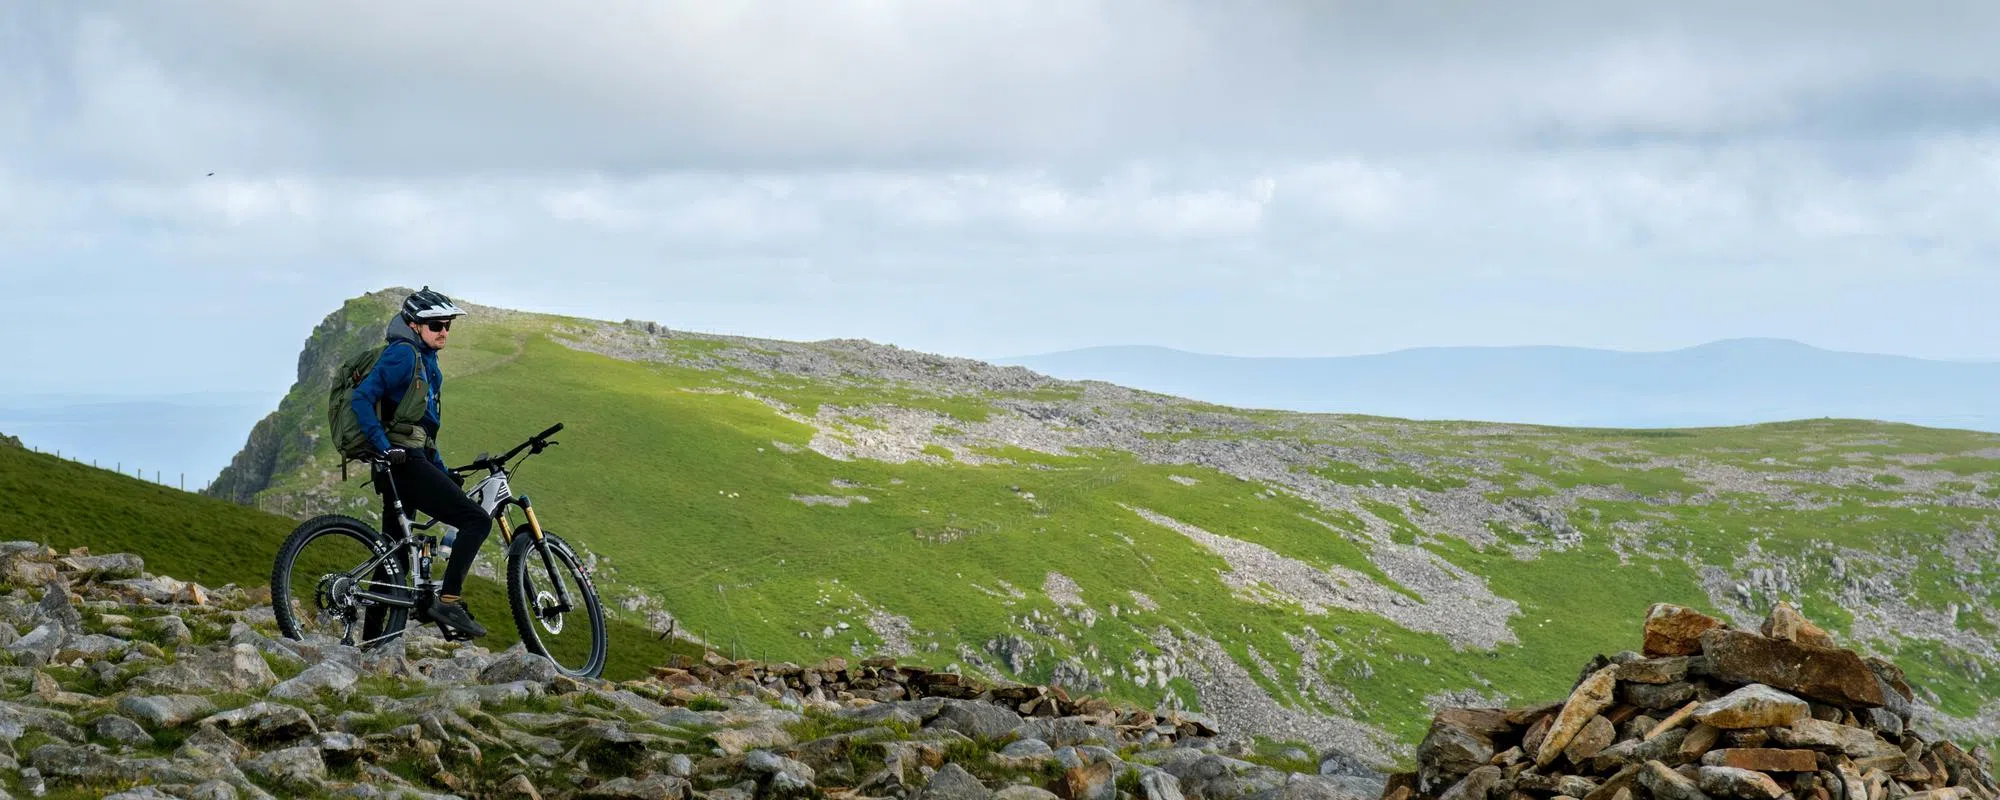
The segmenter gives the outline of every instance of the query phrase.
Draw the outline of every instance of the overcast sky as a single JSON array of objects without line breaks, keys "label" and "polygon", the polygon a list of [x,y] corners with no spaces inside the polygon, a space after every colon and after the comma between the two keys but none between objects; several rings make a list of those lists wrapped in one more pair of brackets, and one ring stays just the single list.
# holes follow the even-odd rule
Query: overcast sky
[{"label": "overcast sky", "polygon": [[308,331],[344,299],[387,286],[425,284],[478,303],[777,338],[859,337],[958,356],[999,357],[1094,345],[1144,343],[1240,355],[1339,355],[1430,345],[1559,344],[1650,350],[1739,336],[1782,336],[1840,349],[1962,359],[2000,356],[2000,3],[1505,3],[1239,3],[1096,0],[721,3],[603,0],[575,5],[491,0],[350,2],[17,0],[0,5],[0,286],[5,392],[285,391]]}]

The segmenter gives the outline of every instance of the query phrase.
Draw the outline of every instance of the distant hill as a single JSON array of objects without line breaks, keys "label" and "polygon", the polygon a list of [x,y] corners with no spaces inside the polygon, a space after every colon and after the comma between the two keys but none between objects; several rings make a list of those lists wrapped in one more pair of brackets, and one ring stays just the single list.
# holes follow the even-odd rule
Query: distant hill
[{"label": "distant hill", "polygon": [[[614,620],[635,627],[666,623],[731,657],[800,664],[881,656],[985,679],[1047,684],[1161,708],[1198,708],[1224,728],[1370,765],[1407,760],[1437,706],[1536,704],[1573,690],[1577,664],[1628,648],[1652,603],[1677,603],[1751,629],[1782,599],[1856,649],[1903,664],[1923,706],[1917,728],[1990,742],[2000,734],[2000,452],[2000,434],[1841,419],[1671,430],[1553,427],[1245,410],[850,339],[804,342],[710,335],[632,319],[616,323],[457,301],[472,312],[440,357],[447,379],[445,458],[455,464],[563,421],[562,446],[529,462],[514,488],[533,495],[539,519],[587,553]],[[341,356],[375,343],[405,290],[391,289],[344,301],[303,342],[295,386],[254,428],[206,495],[270,507],[366,510],[374,499],[341,472],[324,435],[324,390]],[[1458,416],[1453,397],[1505,385],[1530,396],[1635,413],[1647,407],[1618,400],[1695,386],[1681,360],[1810,400],[1830,354],[1780,342],[1734,342],[1681,354],[1618,354],[1513,352],[1514,362],[1404,354],[1440,360],[1437,405],[1403,412]],[[613,657],[657,647],[654,633],[613,634]],[[1904,392],[1925,373],[1899,377],[1891,365],[1869,373]],[[1741,411],[1710,389],[1708,409]],[[1594,388],[1555,378],[1592,375]]]},{"label": "distant hill", "polygon": [[1827,417],[1878,420],[1987,431],[2000,430],[1992,399],[2000,396],[2000,363],[1957,362],[1824,350],[1788,339],[1728,339],[1670,352],[1631,352],[1552,346],[1422,348],[1352,357],[1239,357],[1199,354],[1152,346],[1099,347],[995,360],[1065,379],[1101,381],[1235,407],[1361,414],[1432,420],[1472,420],[1589,427],[1671,427],[1720,426]]}]

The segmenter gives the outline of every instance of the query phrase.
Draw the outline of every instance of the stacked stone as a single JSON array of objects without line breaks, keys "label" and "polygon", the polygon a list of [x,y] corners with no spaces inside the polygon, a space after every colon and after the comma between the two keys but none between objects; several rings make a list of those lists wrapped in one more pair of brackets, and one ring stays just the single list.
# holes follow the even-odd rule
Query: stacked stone
[{"label": "stacked stone", "polygon": [[1520,708],[1449,708],[1438,711],[1417,753],[1418,769],[1390,777],[1383,800],[1993,800],[1998,796],[1983,748],[1968,753],[1950,741],[1927,742],[1912,728],[1913,694],[1900,668],[1887,661],[1845,649],[1788,604],[1778,603],[1758,631],[1742,630],[1688,608],[1659,603],[1648,609],[1641,652],[1593,659],[1565,701]]},{"label": "stacked stone", "polygon": [[1203,741],[1219,735],[1215,722],[1200,713],[1168,711],[1158,715],[1140,708],[1117,706],[1099,697],[1072,697],[1062,686],[994,685],[968,676],[911,665],[900,665],[891,657],[868,658],[853,665],[837,656],[806,668],[790,662],[770,664],[752,660],[731,660],[709,650],[698,663],[688,656],[674,656],[667,665],[653,668],[653,678],[671,688],[664,700],[685,705],[710,692],[762,692],[776,696],[795,695],[804,701],[850,704],[854,701],[897,702],[930,697],[972,701],[1003,707],[1025,718],[1078,720],[1113,731],[1119,742],[1148,745],[1186,740]]}]

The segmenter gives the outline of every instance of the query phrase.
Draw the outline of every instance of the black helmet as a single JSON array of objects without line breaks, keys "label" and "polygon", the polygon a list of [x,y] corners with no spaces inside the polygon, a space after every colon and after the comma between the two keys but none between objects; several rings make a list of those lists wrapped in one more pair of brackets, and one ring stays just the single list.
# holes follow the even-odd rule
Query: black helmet
[{"label": "black helmet", "polygon": [[448,320],[467,313],[453,304],[449,298],[441,293],[429,289],[427,285],[420,290],[408,296],[402,305],[401,314],[405,320],[411,323],[434,320]]}]

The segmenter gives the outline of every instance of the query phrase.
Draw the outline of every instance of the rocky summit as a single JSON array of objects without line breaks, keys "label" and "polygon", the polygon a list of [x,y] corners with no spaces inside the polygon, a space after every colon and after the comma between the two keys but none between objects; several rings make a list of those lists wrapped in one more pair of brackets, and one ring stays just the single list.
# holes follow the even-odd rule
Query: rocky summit
[{"label": "rocky summit", "polygon": [[209,588],[147,573],[137,555],[58,552],[33,542],[5,542],[0,551],[0,797],[229,798],[766,798],[1147,798],[1359,798],[1380,795],[1384,782],[1361,766],[1319,770],[1306,752],[1264,758],[1199,714],[1149,712],[1042,686],[998,685],[876,658],[852,664],[836,657],[808,667],[707,657],[663,665],[642,681],[572,680],[518,647],[500,654],[414,628],[402,641],[366,652],[331,641],[277,639],[267,590],[230,585]]},{"label": "rocky summit", "polygon": [[1991,759],[1982,747],[1968,752],[1950,741],[1927,741],[1913,726],[1913,691],[1901,669],[1888,661],[1840,648],[1828,633],[1781,602],[1757,631],[1741,630],[1688,608],[1656,603],[1646,616],[1642,651],[1597,658],[1585,666],[1570,696],[1559,702],[1519,708],[1448,708],[1438,711],[1418,752],[1418,768],[1391,776],[1383,800],[1723,800],[1992,800],[2000,794],[1989,771]]}]

